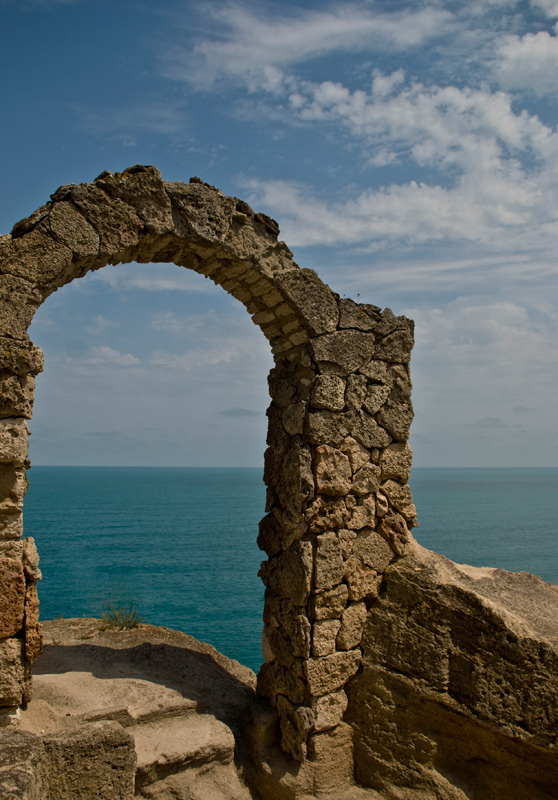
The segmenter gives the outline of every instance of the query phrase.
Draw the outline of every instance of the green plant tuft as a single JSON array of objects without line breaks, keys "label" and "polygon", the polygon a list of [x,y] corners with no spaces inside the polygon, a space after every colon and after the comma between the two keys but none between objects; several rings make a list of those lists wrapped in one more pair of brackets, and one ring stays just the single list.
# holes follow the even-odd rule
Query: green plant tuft
[{"label": "green plant tuft", "polygon": [[110,629],[129,630],[138,627],[143,621],[134,605],[130,604],[129,608],[116,608],[111,603],[107,609],[103,610],[101,614],[101,618],[103,622],[102,630]]}]

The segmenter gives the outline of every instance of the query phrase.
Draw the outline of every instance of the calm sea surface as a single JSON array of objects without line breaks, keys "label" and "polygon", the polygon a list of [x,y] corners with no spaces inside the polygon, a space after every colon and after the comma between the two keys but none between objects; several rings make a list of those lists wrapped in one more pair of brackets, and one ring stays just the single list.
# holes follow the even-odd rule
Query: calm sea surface
[{"label": "calm sea surface", "polygon": [[[263,555],[256,546],[258,523],[264,512],[265,494],[261,469],[45,467],[36,466],[29,472],[30,486],[24,505],[25,535],[35,536],[41,557],[43,576],[40,592],[42,618],[98,615],[111,603],[121,607],[133,603],[146,622],[175,628],[216,646],[222,652],[257,670],[262,660],[260,646],[263,587],[257,575]],[[531,572],[558,584],[558,543],[556,505],[558,498],[558,469],[415,469],[410,481],[421,527],[413,533],[422,544],[458,562]]]}]

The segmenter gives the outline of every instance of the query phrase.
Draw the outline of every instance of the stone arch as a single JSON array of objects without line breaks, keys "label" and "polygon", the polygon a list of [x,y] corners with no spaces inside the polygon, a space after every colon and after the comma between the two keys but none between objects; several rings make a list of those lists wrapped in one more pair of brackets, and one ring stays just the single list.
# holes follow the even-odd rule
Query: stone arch
[{"label": "stone arch", "polygon": [[358,671],[361,659],[360,641],[368,608],[377,596],[385,568],[403,553],[416,515],[407,483],[412,458],[407,442],[412,415],[409,363],[413,339],[413,322],[390,311],[340,298],[311,270],[297,267],[273,220],[194,177],[189,184],[164,182],[156,168],[138,165],[119,173],[103,172],[92,184],[62,186],[49,201],[0,240],[0,569],[5,590],[0,598],[0,706],[11,708],[30,697],[31,665],[40,651],[37,603],[38,558],[31,540],[22,540],[22,504],[27,484],[27,422],[32,412],[34,378],[43,368],[42,352],[30,342],[27,330],[37,308],[59,287],[105,265],[126,262],[171,262],[207,276],[243,303],[271,346],[275,362],[269,380],[271,400],[264,477],[267,487],[266,515],[260,525],[258,543],[268,556],[260,573],[266,588],[264,615],[264,664],[258,677],[259,692],[270,700],[280,718],[283,750],[302,761],[313,738],[340,725],[347,706],[346,683]]}]

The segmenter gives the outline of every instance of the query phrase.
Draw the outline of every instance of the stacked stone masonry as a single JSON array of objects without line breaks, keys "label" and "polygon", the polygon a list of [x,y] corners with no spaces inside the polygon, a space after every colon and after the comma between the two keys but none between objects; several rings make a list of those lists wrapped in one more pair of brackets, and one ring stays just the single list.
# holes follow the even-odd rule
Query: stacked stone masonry
[{"label": "stacked stone masonry", "polygon": [[306,758],[309,738],[337,727],[347,706],[344,684],[358,670],[361,659],[360,643],[368,604],[376,597],[385,567],[402,554],[416,515],[407,484],[412,454],[406,443],[412,416],[409,362],[413,339],[412,321],[386,310],[340,298],[311,270],[298,268],[285,244],[277,241],[278,227],[272,219],[193,177],[189,184],[164,182],[155,168],[138,165],[121,173],[103,173],[91,184],[61,186],[50,201],[0,239],[0,348],[2,392],[0,430],[1,493],[0,543],[2,586],[0,704],[9,714],[30,696],[30,666],[40,651],[36,581],[41,577],[32,539],[22,540],[22,504],[26,488],[28,421],[32,413],[34,376],[43,369],[42,353],[29,340],[27,330],[36,310],[49,295],[67,283],[105,265],[132,262],[172,262],[207,276],[243,303],[268,340],[276,363],[270,375],[269,435],[265,463],[267,514],[260,526],[259,545],[269,555],[260,572],[266,586],[264,646],[265,662],[259,677],[259,691],[271,700],[281,719],[282,747],[296,759]]}]

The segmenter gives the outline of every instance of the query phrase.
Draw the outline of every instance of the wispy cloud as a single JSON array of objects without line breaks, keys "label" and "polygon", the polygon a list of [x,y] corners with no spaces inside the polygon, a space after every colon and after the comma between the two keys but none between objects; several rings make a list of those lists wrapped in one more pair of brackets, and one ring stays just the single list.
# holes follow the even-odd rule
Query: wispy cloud
[{"label": "wispy cloud", "polygon": [[413,11],[405,10],[382,14],[358,4],[350,3],[318,11],[287,7],[278,12],[266,6],[259,14],[238,3],[204,6],[212,21],[212,33],[205,38],[199,37],[190,52],[179,44],[169,45],[168,41],[161,56],[162,70],[167,77],[207,89],[219,81],[247,84],[250,89],[283,90],[290,81],[282,69],[314,58],[345,51],[371,52],[377,49],[414,47],[447,32],[453,16],[449,11],[431,6]]},{"label": "wispy cloud", "polygon": [[91,279],[106,283],[115,289],[125,290],[130,289],[137,289],[149,292],[208,292],[221,291],[213,282],[185,268],[167,264],[124,264],[114,268],[105,268],[92,274]]},{"label": "wispy cloud", "polygon": [[129,353],[122,353],[108,346],[97,346],[90,349],[85,361],[90,364],[107,364],[121,367],[126,366],[134,366],[140,364],[140,359]]},{"label": "wispy cloud", "polygon": [[243,408],[234,407],[232,408],[226,409],[220,412],[222,416],[235,418],[240,417],[258,417],[262,415],[261,411],[252,410]]}]

